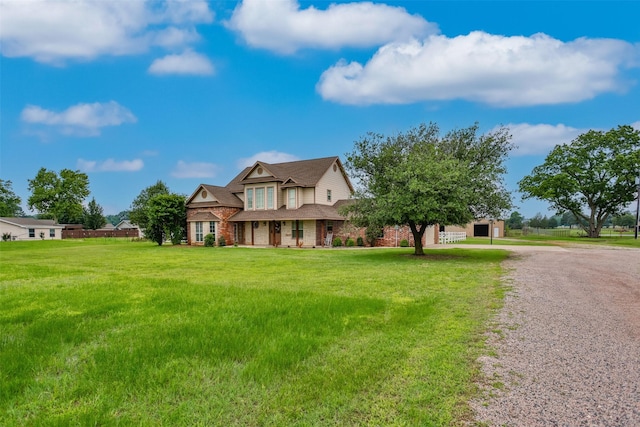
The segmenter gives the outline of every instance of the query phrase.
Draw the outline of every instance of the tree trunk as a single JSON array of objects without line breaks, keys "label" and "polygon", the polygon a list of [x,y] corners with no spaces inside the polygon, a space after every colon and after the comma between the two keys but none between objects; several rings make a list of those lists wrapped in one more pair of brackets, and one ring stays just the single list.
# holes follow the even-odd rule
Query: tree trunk
[{"label": "tree trunk", "polygon": [[421,224],[419,230],[414,222],[410,221],[409,224],[414,240],[415,247],[414,248],[414,255],[419,256],[424,256],[424,251],[422,241],[423,236],[426,229],[426,224]]}]

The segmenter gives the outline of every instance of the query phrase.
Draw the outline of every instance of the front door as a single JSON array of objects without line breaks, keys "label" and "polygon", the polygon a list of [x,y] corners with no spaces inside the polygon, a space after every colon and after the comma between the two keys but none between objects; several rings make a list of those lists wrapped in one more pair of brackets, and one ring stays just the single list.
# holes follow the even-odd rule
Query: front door
[{"label": "front door", "polygon": [[279,221],[271,221],[270,223],[269,244],[273,246],[279,246],[281,243],[281,222]]}]

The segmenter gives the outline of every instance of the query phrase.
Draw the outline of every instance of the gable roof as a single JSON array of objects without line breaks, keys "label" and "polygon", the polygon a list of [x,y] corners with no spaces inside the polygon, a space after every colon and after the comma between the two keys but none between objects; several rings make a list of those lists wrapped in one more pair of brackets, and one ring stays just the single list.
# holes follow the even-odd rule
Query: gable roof
[{"label": "gable roof", "polygon": [[[201,184],[196,190],[187,200],[186,204],[188,207],[201,206],[211,206],[244,207],[244,203],[236,196],[231,192],[229,188],[205,184]],[[215,198],[218,202],[212,201],[194,202],[192,201],[201,190],[205,190]]]},{"label": "gable roof", "polygon": [[0,221],[17,226],[24,228],[64,228],[62,225],[56,224],[54,220],[48,219],[40,219],[17,217],[0,217]]},{"label": "gable roof", "polygon": [[[252,166],[246,168],[229,183],[226,188],[233,192],[239,192],[243,191],[243,185],[255,182],[276,181],[302,187],[314,187],[330,167],[336,162],[350,188],[353,189],[341,163],[338,156],[332,156],[323,158],[271,164],[263,162],[257,162]],[[273,178],[269,177],[263,178],[248,178],[251,172],[259,166],[264,168]]]}]

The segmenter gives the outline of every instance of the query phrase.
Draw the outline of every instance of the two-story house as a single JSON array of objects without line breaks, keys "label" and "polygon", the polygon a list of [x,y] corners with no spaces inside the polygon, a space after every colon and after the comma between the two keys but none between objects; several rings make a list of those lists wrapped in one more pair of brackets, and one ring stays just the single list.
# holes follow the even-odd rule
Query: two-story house
[{"label": "two-story house", "polygon": [[338,211],[339,207],[350,198],[353,188],[338,156],[324,158],[272,164],[259,161],[245,169],[224,187],[201,184],[187,201],[187,240],[190,245],[204,244],[204,236],[210,233],[218,238],[223,235],[228,244],[236,243],[244,245],[322,246],[327,243],[327,239],[341,226],[345,219]]}]

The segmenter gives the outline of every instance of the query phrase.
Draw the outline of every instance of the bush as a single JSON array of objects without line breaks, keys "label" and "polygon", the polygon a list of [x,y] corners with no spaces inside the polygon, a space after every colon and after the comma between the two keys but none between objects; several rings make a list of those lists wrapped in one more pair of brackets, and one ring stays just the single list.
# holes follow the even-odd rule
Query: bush
[{"label": "bush", "polygon": [[204,239],[204,246],[207,247],[214,247],[215,245],[215,236],[212,234],[210,233],[206,235]]},{"label": "bush", "polygon": [[5,241],[10,241],[12,237],[11,234],[12,233],[3,233],[2,236],[2,240]]},{"label": "bush", "polygon": [[226,246],[226,239],[221,235],[218,239],[218,246],[222,247]]},{"label": "bush", "polygon": [[353,247],[355,244],[354,240],[350,238],[347,238],[346,242],[345,240],[345,246],[348,247]]},{"label": "bush", "polygon": [[402,239],[400,242],[400,246],[403,247],[409,247],[409,243],[407,239]]},{"label": "bush", "polygon": [[364,241],[362,237],[358,236],[356,241],[357,246],[361,247],[364,246]]},{"label": "bush", "polygon": [[340,247],[342,246],[342,242],[341,238],[338,237],[334,238],[334,239],[332,243],[334,248],[335,247]]}]

